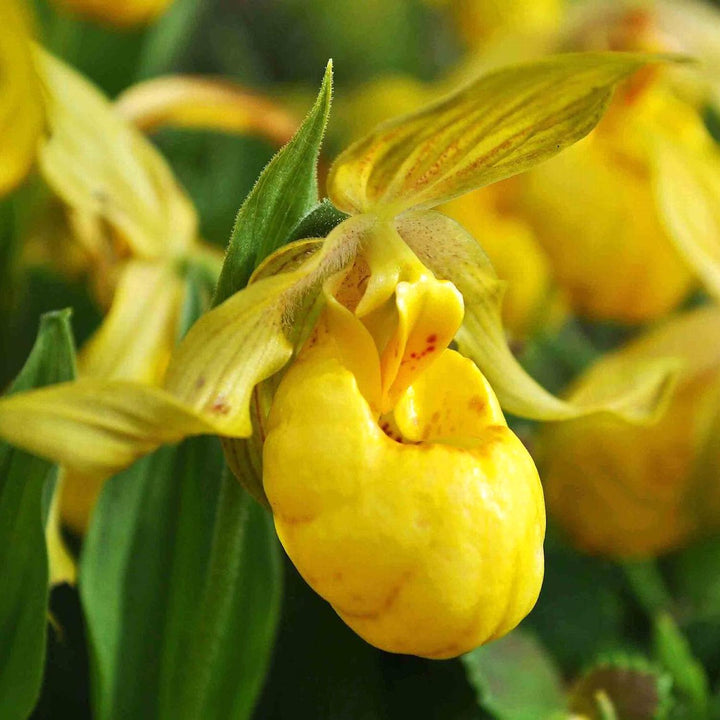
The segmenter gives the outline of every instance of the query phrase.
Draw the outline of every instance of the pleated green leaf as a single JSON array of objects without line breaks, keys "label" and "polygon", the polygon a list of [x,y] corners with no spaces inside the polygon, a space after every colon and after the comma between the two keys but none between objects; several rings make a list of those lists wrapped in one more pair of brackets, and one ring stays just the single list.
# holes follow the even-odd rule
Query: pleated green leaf
[{"label": "pleated green leaf", "polygon": [[91,651],[92,697],[95,717],[99,720],[126,718],[156,720],[238,720],[250,717],[269,659],[278,618],[281,589],[280,558],[269,514],[249,497],[231,475],[222,472],[222,452],[215,438],[194,438],[178,446],[164,447],[106,483],[95,512],[81,561],[80,588]]},{"label": "pleated green leaf", "polygon": [[[36,702],[42,680],[47,624],[49,567],[45,536],[45,526],[57,477],[57,466],[0,442],[0,574],[2,589],[0,593],[0,717],[6,720],[27,717]],[[69,310],[43,315],[36,342],[24,367],[10,389],[12,393],[72,379],[75,374],[74,347],[69,322]]]}]

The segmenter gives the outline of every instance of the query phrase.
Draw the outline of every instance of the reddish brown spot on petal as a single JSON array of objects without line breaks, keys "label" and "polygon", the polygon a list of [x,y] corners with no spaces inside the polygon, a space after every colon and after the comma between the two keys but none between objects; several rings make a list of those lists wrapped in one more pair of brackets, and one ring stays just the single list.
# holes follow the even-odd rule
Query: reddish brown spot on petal
[{"label": "reddish brown spot on petal", "polygon": [[469,409],[479,414],[483,413],[486,407],[486,401],[481,396],[477,395],[472,397],[469,401],[468,405]]},{"label": "reddish brown spot on petal", "polygon": [[224,395],[218,395],[215,399],[210,407],[210,411],[216,414],[227,415],[231,411],[231,407],[228,403]]},{"label": "reddish brown spot on petal", "polygon": [[426,339],[427,344],[431,345],[437,342],[437,335],[435,334],[430,334]]}]

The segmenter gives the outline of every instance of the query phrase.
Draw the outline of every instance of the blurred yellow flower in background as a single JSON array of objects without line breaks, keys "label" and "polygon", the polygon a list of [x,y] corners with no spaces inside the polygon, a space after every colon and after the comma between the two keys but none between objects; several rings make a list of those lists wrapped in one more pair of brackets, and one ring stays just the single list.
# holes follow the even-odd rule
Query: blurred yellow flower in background
[{"label": "blurred yellow flower in background", "polygon": [[35,159],[37,147],[44,125],[41,83],[34,66],[30,44],[30,21],[23,4],[14,0],[5,0],[0,8],[0,79],[0,140],[2,151],[0,162],[0,197],[12,190],[24,179]]},{"label": "blurred yellow flower in background", "polygon": [[560,21],[565,4],[563,0],[433,0],[433,4],[447,8],[451,16],[458,34],[470,48],[482,48],[495,39],[502,39],[510,35],[536,34],[555,30]]},{"label": "blurred yellow flower in background", "polygon": [[589,552],[618,557],[648,557],[674,549],[720,527],[720,493],[718,489],[720,409],[720,309],[713,305],[674,318],[618,351],[604,357],[578,380],[570,397],[578,399],[592,392],[596,373],[617,363],[649,360],[670,355],[683,361],[677,387],[666,411],[656,424],[644,427],[631,426],[615,418],[600,415],[545,427],[541,434],[540,463],[549,511],[579,547]]},{"label": "blurred yellow flower in background", "polygon": [[516,213],[530,224],[551,265],[555,280],[568,292],[573,309],[583,317],[633,323],[649,321],[666,315],[683,300],[692,284],[691,270],[677,249],[664,223],[655,191],[653,134],[664,133],[685,152],[713,157],[717,152],[699,114],[670,93],[656,80],[650,79],[648,87],[636,88],[631,86],[620,92],[607,116],[589,137],[558,158],[527,174],[516,197]]},{"label": "blurred yellow flower in background", "polygon": [[103,23],[124,27],[142,24],[151,22],[164,13],[174,0],[52,0],[60,8]]}]

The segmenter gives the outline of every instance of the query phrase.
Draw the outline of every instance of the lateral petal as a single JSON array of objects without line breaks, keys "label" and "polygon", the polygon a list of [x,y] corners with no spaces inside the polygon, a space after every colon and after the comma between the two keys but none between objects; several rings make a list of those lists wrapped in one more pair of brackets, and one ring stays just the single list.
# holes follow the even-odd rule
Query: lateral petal
[{"label": "lateral petal", "polygon": [[564,420],[599,412],[609,412],[635,423],[652,422],[664,408],[673,387],[678,368],[675,358],[623,363],[619,366],[612,366],[593,387],[593,392],[571,402],[560,399],[547,391],[525,372],[508,347],[501,317],[503,287],[489,261],[477,242],[453,220],[437,212],[409,213],[396,223],[399,233],[418,256],[438,277],[451,280],[463,296],[465,304],[464,323],[455,337],[461,352],[471,358],[486,376],[505,410],[521,416],[539,420]]}]

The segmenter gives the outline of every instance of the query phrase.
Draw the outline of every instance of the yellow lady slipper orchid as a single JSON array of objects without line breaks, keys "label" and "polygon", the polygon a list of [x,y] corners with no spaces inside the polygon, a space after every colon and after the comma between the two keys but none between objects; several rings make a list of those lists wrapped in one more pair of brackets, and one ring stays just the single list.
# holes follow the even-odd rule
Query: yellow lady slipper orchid
[{"label": "yellow lady slipper orchid", "polygon": [[[395,311],[400,314],[397,331],[407,343],[398,365],[400,338],[392,336],[381,353],[376,340],[384,337],[372,318],[365,324],[345,307],[332,300],[274,395],[264,443],[264,487],[274,515],[279,538],[303,577],[359,635],[383,650],[440,658],[458,655],[511,630],[535,604],[543,574],[544,507],[539,479],[529,454],[507,426],[494,393],[474,363],[443,347],[462,319],[462,298],[449,283],[439,283],[425,270],[413,282],[401,281],[395,286]],[[361,259],[340,283],[340,295],[349,302],[363,263]],[[387,311],[367,307],[369,287],[360,300],[369,314]]]},{"label": "yellow lady slipper orchid", "polygon": [[[508,632],[533,606],[542,578],[543,501],[532,459],[504,422],[499,403],[512,412],[541,419],[568,419],[603,411],[640,423],[654,417],[672,383],[672,370],[664,360],[643,364],[639,375],[628,363],[611,367],[590,396],[566,403],[546,392],[522,370],[508,348],[499,313],[503,288],[477,241],[451,219],[429,209],[475,188],[514,175],[589,133],[607,103],[615,84],[649,61],[645,55],[567,55],[495,71],[438,104],[380,127],[339,155],[328,177],[333,204],[352,215],[323,239],[300,240],[280,248],[258,267],[250,283],[203,316],[191,329],[173,355],[162,387],[88,378],[0,399],[0,437],[90,475],[111,474],[161,444],[199,433],[223,437],[229,461],[246,487],[272,507],[279,537],[303,576],[359,634],[384,650],[448,658]],[[262,486],[258,486],[238,447],[249,438],[262,447]],[[268,190],[261,180],[250,200]],[[454,339],[465,358],[447,347]],[[327,80],[320,96],[330,98]]]},{"label": "yellow lady slipper orchid", "polygon": [[173,0],[53,0],[60,8],[100,22],[123,27],[149,23],[164,13]]},{"label": "yellow lady slipper orchid", "polygon": [[542,438],[542,468],[548,509],[580,548],[590,552],[619,557],[651,556],[680,547],[701,534],[720,528],[720,495],[717,491],[718,450],[717,436],[720,413],[720,308],[707,306],[674,319],[637,340],[618,353],[606,357],[578,381],[574,396],[592,392],[598,369],[629,360],[646,361],[663,356],[675,356],[683,361],[679,382],[665,414],[656,424],[647,427],[631,426],[615,418],[600,415],[545,428]]}]

